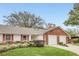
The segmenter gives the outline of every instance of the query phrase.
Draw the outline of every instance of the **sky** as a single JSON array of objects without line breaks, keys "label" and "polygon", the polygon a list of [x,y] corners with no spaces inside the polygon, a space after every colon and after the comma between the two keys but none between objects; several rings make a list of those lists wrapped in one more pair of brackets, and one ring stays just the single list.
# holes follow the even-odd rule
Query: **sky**
[{"label": "sky", "polygon": [[71,9],[73,9],[73,4],[71,3],[67,4],[69,3],[58,3],[60,4],[56,3],[58,4],[54,3],[48,3],[50,4],[42,3],[44,4],[40,3],[38,4],[37,2],[36,4],[30,3],[15,3],[17,4],[13,3],[15,4],[9,3],[10,4],[6,3],[8,4],[0,4],[0,24],[4,24],[3,20],[4,20],[3,16],[7,16],[11,14],[12,12],[16,11],[17,12],[22,11],[26,11],[32,14],[35,14],[36,16],[40,16],[41,18],[45,20],[46,23],[49,23],[56,24],[56,26],[59,26],[65,29],[69,28],[73,28],[69,26],[65,26],[63,23],[64,21],[68,19],[69,15],[70,14],[68,14]]}]

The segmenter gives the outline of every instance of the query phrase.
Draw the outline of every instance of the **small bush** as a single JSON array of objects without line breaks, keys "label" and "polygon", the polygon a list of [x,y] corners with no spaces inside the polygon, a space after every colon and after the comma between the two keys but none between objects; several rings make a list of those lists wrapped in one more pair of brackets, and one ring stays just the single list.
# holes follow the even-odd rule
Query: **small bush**
[{"label": "small bush", "polygon": [[3,47],[0,49],[0,53],[3,52],[8,51],[8,49],[5,45],[5,47]]},{"label": "small bush", "polygon": [[10,45],[9,49],[13,49],[18,48],[13,44],[11,45]]},{"label": "small bush", "polygon": [[15,43],[13,44],[21,43],[21,41],[17,41],[12,43]]},{"label": "small bush", "polygon": [[21,44],[17,46],[19,47],[17,48],[23,48],[22,44]]},{"label": "small bush", "polygon": [[59,42],[59,45],[63,45],[63,42]]},{"label": "small bush", "polygon": [[62,45],[68,47],[68,45],[66,44],[64,44]]},{"label": "small bush", "polygon": [[33,41],[36,47],[44,47],[44,41],[42,40],[35,40]]},{"label": "small bush", "polygon": [[1,48],[0,51],[0,53],[5,52],[7,50],[3,48]]},{"label": "small bush", "polygon": [[27,43],[27,42],[23,40],[22,42],[21,40],[21,44]]},{"label": "small bush", "polygon": [[61,42],[58,44],[63,46],[68,47],[68,45],[63,43],[64,42]]},{"label": "small bush", "polygon": [[[1,47],[0,52],[4,52],[9,50],[15,49],[15,48],[25,48],[28,47],[28,44],[29,46],[33,46],[33,43],[30,42],[30,44],[29,43],[25,43],[23,42],[23,43],[19,43],[19,42],[17,42],[13,44],[6,44],[6,45],[4,45]],[[17,44],[16,44],[17,43]],[[31,45],[32,44],[32,45]]]},{"label": "small bush", "polygon": [[33,40],[35,41],[25,42],[26,41],[22,42],[18,41],[13,44],[9,44],[3,45],[1,49],[0,48],[0,52],[4,52],[10,50],[17,48],[21,48],[32,47],[43,47],[44,45],[44,44],[43,40]]},{"label": "small bush", "polygon": [[3,44],[1,43],[0,43],[1,46]]},{"label": "small bush", "polygon": [[21,43],[15,46],[18,48],[23,48],[27,47],[27,44],[24,43],[24,44]]},{"label": "small bush", "polygon": [[12,42],[10,41],[8,41],[4,44],[12,44]]},{"label": "small bush", "polygon": [[28,47],[35,47],[35,45],[33,41],[29,41],[31,42],[28,42]]}]

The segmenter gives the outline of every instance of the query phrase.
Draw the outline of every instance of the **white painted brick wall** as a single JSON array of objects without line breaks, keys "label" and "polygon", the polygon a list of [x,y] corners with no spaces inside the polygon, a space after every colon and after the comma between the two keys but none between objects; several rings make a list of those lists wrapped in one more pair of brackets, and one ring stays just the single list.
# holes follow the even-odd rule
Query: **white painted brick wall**
[{"label": "white painted brick wall", "polygon": [[3,39],[2,38],[2,34],[0,34],[0,42],[1,44]]},{"label": "white painted brick wall", "polygon": [[14,35],[14,40],[13,38],[14,43],[16,41],[21,41],[21,35]]},{"label": "white painted brick wall", "polygon": [[37,36],[36,36],[35,40],[43,40],[43,35],[39,35]]}]

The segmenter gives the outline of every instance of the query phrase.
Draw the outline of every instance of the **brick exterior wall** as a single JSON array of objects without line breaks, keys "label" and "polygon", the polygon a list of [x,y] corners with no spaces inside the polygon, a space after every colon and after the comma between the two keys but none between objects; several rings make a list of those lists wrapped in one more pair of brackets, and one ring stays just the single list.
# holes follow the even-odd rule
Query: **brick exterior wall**
[{"label": "brick exterior wall", "polygon": [[[56,35],[57,37],[57,45],[59,42],[59,37],[60,35],[64,35],[64,36],[68,37],[67,33],[66,33],[61,29],[58,27],[56,28],[51,30],[47,32],[43,35],[45,43],[46,44],[48,44],[48,35]],[[67,43],[68,38],[65,39],[67,39],[66,42]]]}]

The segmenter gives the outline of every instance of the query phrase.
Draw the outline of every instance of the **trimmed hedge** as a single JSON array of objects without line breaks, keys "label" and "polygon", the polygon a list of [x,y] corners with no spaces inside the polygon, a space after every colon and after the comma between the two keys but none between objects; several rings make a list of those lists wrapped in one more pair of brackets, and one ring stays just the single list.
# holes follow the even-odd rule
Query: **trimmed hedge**
[{"label": "trimmed hedge", "polygon": [[33,41],[36,47],[44,47],[44,41],[42,40],[35,40]]},{"label": "trimmed hedge", "polygon": [[34,47],[44,47],[44,45],[43,41],[39,40],[35,40],[33,41],[28,42],[24,41],[26,42],[21,42],[19,41],[15,42],[7,47],[6,45],[3,45],[1,49],[0,48],[0,53],[3,52],[17,48],[21,48]]}]

